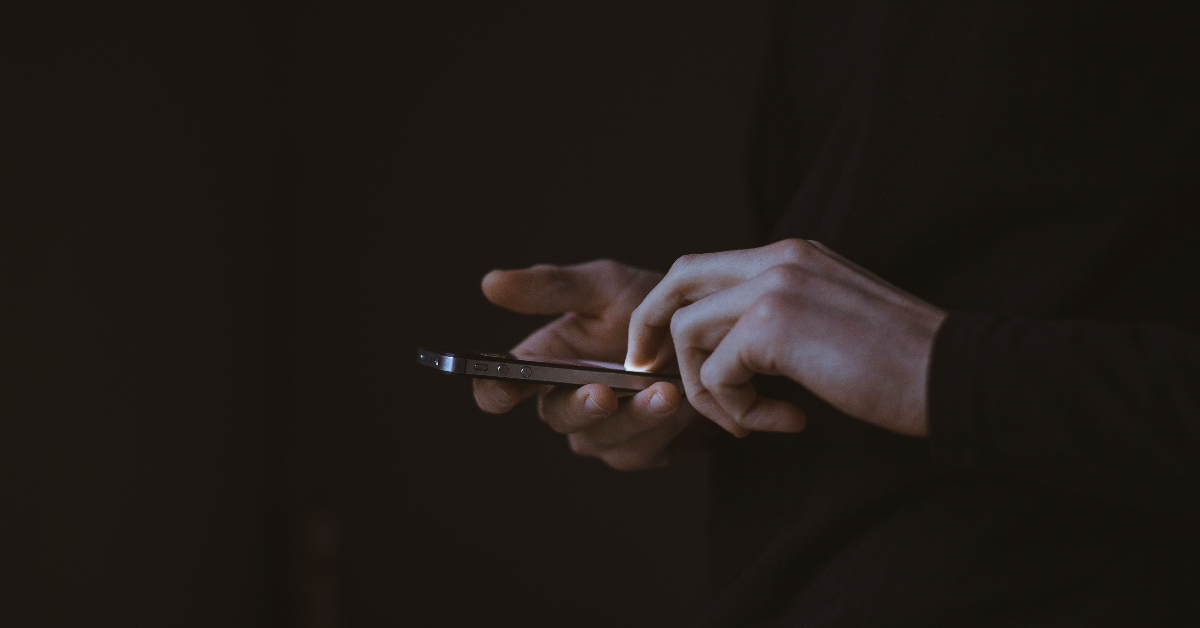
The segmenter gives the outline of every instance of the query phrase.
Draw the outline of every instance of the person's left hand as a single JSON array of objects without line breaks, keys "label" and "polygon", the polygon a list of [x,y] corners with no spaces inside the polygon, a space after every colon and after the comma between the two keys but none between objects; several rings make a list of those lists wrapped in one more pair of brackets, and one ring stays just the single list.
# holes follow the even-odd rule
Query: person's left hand
[{"label": "person's left hand", "polygon": [[787,376],[848,415],[902,434],[927,437],[926,379],[934,337],[947,313],[893,286],[818,243],[791,238],[761,248],[682,257],[631,315],[626,368],[657,370],[677,357],[688,400],[697,410],[737,436],[752,430],[794,432],[804,428],[805,414],[791,403],[759,397],[750,382],[755,373]]}]

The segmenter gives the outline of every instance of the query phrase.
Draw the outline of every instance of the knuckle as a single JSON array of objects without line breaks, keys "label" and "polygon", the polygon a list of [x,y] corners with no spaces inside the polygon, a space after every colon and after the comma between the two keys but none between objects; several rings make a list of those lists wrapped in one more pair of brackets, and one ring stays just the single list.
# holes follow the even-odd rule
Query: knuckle
[{"label": "knuckle", "polygon": [[624,274],[625,266],[617,261],[610,258],[602,258],[593,261],[592,263],[600,274],[607,276],[618,277]]},{"label": "knuckle", "polygon": [[644,301],[633,309],[630,315],[630,319],[629,328],[632,329],[641,325],[643,319],[646,315],[646,302]]},{"label": "knuckle", "polygon": [[789,300],[783,295],[776,293],[771,293],[763,296],[756,300],[751,308],[750,313],[756,320],[760,324],[773,322],[784,316],[791,306]]},{"label": "knuckle", "polygon": [[671,268],[672,272],[682,270],[694,264],[700,256],[699,254],[686,254],[676,259]]},{"label": "knuckle", "polygon": [[713,405],[717,404],[714,391],[719,390],[719,378],[712,361],[706,361],[701,367],[699,373],[700,380],[705,389],[705,401]]},{"label": "knuckle", "polygon": [[703,415],[712,418],[718,414],[713,411],[719,407],[711,392],[706,389],[702,389],[690,400],[693,406]]},{"label": "knuckle", "polygon": [[811,243],[806,240],[795,238],[789,238],[779,241],[774,245],[785,262],[795,264],[801,264],[809,260],[816,250]]},{"label": "knuckle", "polygon": [[771,267],[763,273],[767,290],[786,290],[797,286],[804,283],[808,275],[803,269],[798,266],[790,264],[784,264]]},{"label": "knuckle", "polygon": [[670,325],[671,336],[678,341],[686,339],[686,335],[690,327],[690,315],[686,307],[675,311],[671,316]]}]

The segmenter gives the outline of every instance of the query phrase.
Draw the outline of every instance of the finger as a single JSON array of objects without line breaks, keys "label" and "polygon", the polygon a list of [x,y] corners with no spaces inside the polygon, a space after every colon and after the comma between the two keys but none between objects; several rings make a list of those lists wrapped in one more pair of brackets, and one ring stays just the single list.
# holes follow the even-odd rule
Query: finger
[{"label": "finger", "polygon": [[[759,397],[750,381],[755,374],[780,375],[781,349],[774,339],[776,335],[760,314],[752,313],[742,318],[726,336],[701,367],[700,378],[703,386],[708,390],[719,405],[743,428],[757,431],[798,432],[804,428],[806,421],[804,413],[792,403]],[[776,302],[768,305],[777,309],[784,306]]]},{"label": "finger", "polygon": [[668,369],[675,362],[676,352],[674,340],[669,333],[660,333],[656,331],[656,338],[657,348],[653,359],[641,364],[630,363],[626,352],[624,366],[625,370],[643,372],[662,372]]},{"label": "finger", "polygon": [[621,359],[623,349],[619,341],[614,342],[612,337],[620,338],[624,332],[624,322],[616,323],[622,327],[618,330],[613,327],[614,323],[600,319],[587,317],[573,313],[567,313],[532,333],[511,350],[511,354],[521,357],[549,356],[558,358],[587,359],[614,361]]},{"label": "finger", "polygon": [[626,368],[654,370],[658,366],[655,360],[660,356],[659,348],[667,335],[671,318],[676,310],[716,292],[745,281],[771,267],[782,264],[803,264],[821,253],[806,240],[790,239],[760,248],[681,257],[664,278],[646,297],[631,316],[626,364]]},{"label": "finger", "polygon": [[598,260],[569,266],[540,265],[518,270],[493,270],[482,279],[482,289],[486,297],[495,304],[524,314],[557,314],[572,312],[588,315],[599,315],[612,300],[625,287],[630,270],[612,260]]},{"label": "finger", "polygon": [[801,267],[793,265],[781,265],[770,268],[752,279],[712,295],[677,311],[671,320],[671,334],[675,343],[680,372],[690,401],[700,412],[736,435],[743,435],[748,432],[736,423],[732,414],[720,404],[702,381],[700,371],[710,355],[749,308],[764,295],[785,290],[804,289],[823,290],[826,282],[814,278]]},{"label": "finger", "polygon": [[704,387],[700,379],[700,369],[711,353],[710,349],[716,346],[717,342],[707,345],[694,342],[688,334],[695,333],[704,326],[702,322],[703,316],[695,313],[702,309],[701,305],[716,297],[714,296],[678,310],[672,320],[671,328],[673,338],[678,327],[680,339],[675,343],[676,357],[684,387],[689,403],[699,412],[731,433],[739,437],[745,436],[749,432],[737,424]]},{"label": "finger", "polygon": [[[681,450],[693,449],[699,444],[696,438],[681,437],[695,418],[696,411],[685,406],[673,416],[664,421],[654,428],[644,432],[621,445],[609,449],[596,456],[614,469],[625,471],[641,470],[666,467]],[[577,440],[580,435],[576,434],[568,438]],[[572,442],[573,451],[577,446],[576,442]]]},{"label": "finger", "polygon": [[828,283],[796,265],[776,265],[748,280],[718,292],[676,311],[670,323],[671,336],[678,351],[692,348],[711,352],[755,302],[765,295],[778,292],[791,292],[799,290],[825,290]]},{"label": "finger", "polygon": [[696,410],[730,433],[740,438],[746,436],[749,431],[737,424],[733,417],[716,401],[705,387],[700,378],[700,369],[711,352],[694,345],[677,345],[677,358],[684,387],[688,401]]},{"label": "finger", "polygon": [[658,382],[621,403],[619,411],[585,429],[578,432],[572,446],[580,455],[596,455],[622,445],[649,431],[653,430],[672,418],[684,405],[683,396],[675,386],[666,382]]},{"label": "finger", "polygon": [[516,384],[518,383],[486,379],[474,379],[473,384],[474,397],[479,408],[486,412],[494,414],[504,413],[510,410],[521,401],[537,393],[541,386],[533,384]]},{"label": "finger", "polygon": [[679,353],[683,381],[688,401],[696,410],[725,430],[739,438],[743,437],[749,434],[748,430],[737,423],[734,419],[713,397],[700,380],[700,369],[710,353],[700,350],[693,349]]},{"label": "finger", "polygon": [[562,387],[551,388],[539,397],[538,414],[554,430],[563,434],[572,434],[588,428],[602,421],[617,412],[619,405],[617,396],[609,387],[599,384],[589,384],[578,388]]}]

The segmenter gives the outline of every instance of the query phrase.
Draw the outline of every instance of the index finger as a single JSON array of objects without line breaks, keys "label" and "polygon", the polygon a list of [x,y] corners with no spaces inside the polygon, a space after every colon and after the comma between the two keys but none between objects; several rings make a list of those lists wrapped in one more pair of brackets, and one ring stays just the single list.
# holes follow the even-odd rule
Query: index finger
[{"label": "index finger", "polygon": [[520,313],[549,315],[570,312],[597,317],[612,302],[612,297],[624,288],[624,275],[628,273],[626,268],[613,260],[595,260],[590,262],[568,266],[540,265],[518,270],[493,270],[483,277],[481,287],[486,297],[493,303]]},{"label": "index finger", "polygon": [[760,248],[680,257],[667,274],[634,311],[631,317],[625,366],[631,370],[655,370],[666,365],[664,361],[669,359],[661,349],[669,337],[669,325],[675,311],[721,290],[753,278],[769,268],[783,264],[802,264],[821,254],[809,241],[789,238]]}]

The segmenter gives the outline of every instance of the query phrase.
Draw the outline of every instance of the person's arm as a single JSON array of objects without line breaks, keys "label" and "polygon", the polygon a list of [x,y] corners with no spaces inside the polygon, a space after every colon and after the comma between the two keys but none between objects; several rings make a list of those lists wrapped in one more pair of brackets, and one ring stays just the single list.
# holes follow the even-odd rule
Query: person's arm
[{"label": "person's arm", "polygon": [[1200,338],[1180,330],[1148,324],[1122,325],[1083,321],[1043,321],[956,312],[947,318],[937,337],[932,354],[928,403],[929,424],[935,460],[949,465],[1018,475],[1069,491],[1120,504],[1200,516]]},{"label": "person's arm", "polygon": [[682,258],[632,314],[627,365],[654,368],[676,354],[688,399],[700,412],[735,434],[745,430],[798,431],[804,428],[804,412],[787,402],[759,397],[750,382],[755,374],[782,375],[798,383],[848,415],[907,436],[930,437],[935,459],[949,465],[1021,476],[1041,483],[1118,504],[1182,512],[1200,511],[1200,340],[1180,331],[1147,325],[1121,326],[1082,322],[1038,322],[965,314],[950,315],[891,285],[815,242],[786,240],[765,247]]}]

